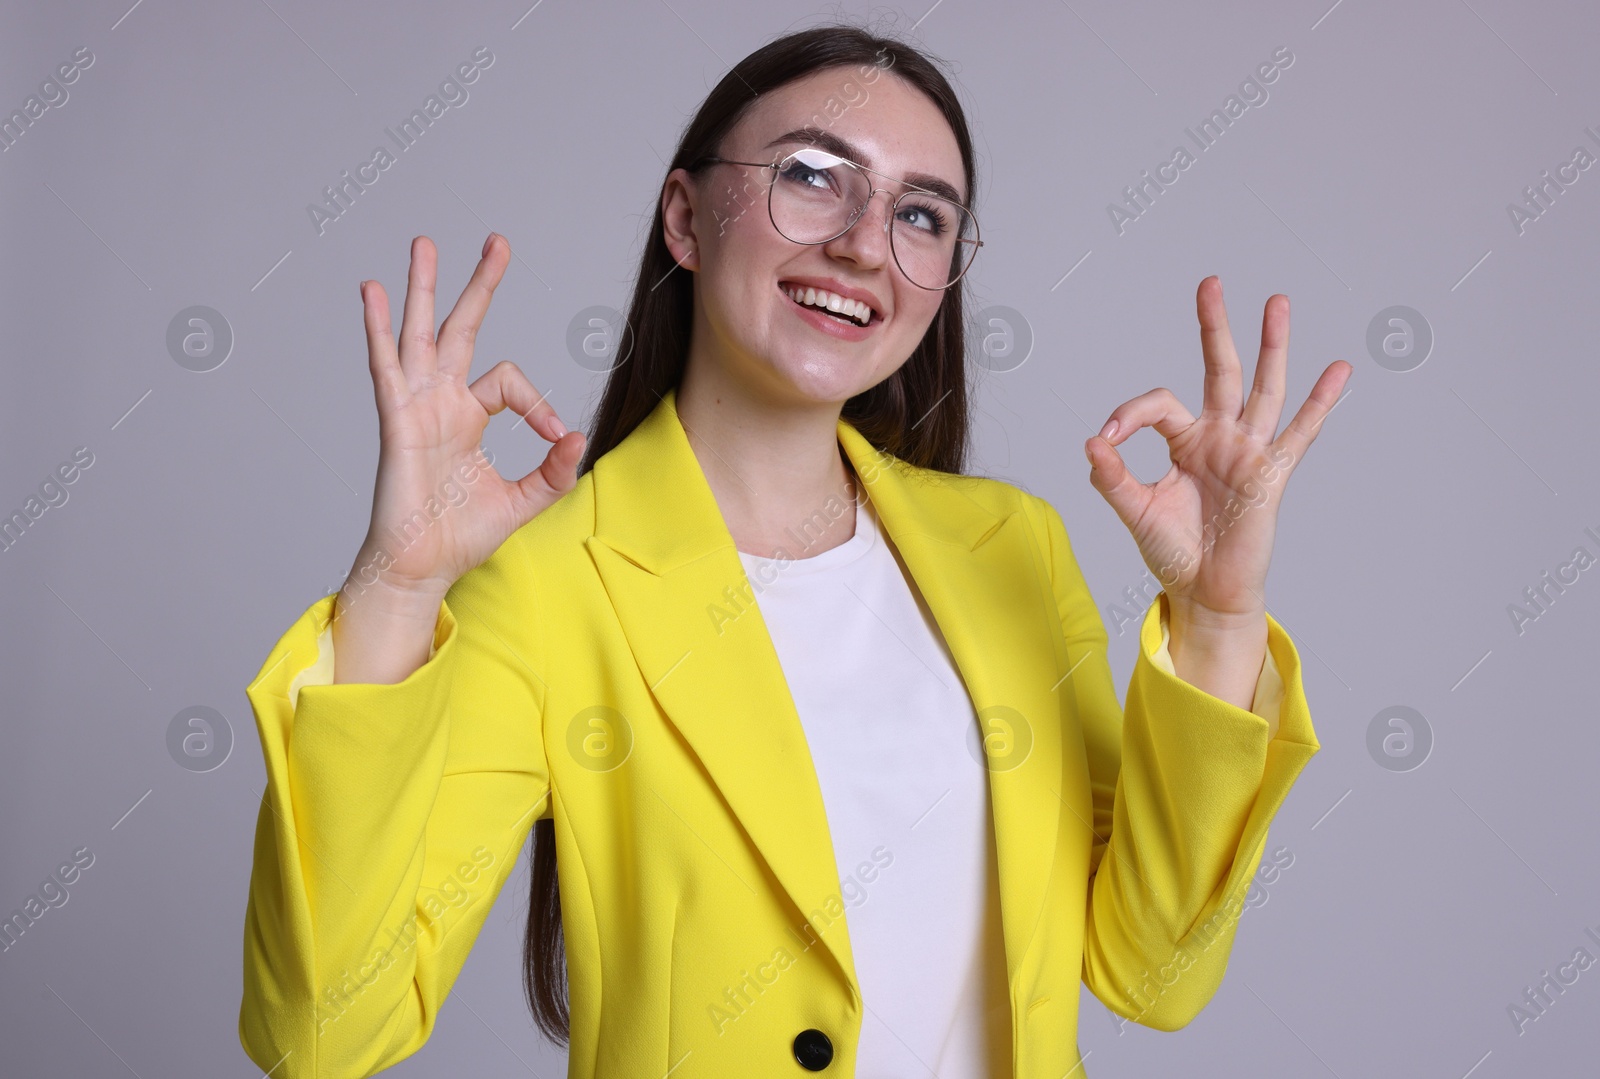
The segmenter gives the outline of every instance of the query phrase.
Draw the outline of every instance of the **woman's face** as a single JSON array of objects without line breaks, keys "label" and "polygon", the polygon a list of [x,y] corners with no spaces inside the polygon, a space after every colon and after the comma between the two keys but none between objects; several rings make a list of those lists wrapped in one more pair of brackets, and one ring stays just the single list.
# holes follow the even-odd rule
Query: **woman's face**
[{"label": "woman's face", "polygon": [[[778,233],[767,211],[768,169],[717,163],[703,168],[696,176],[674,169],[664,194],[665,237],[673,257],[696,274],[694,331],[690,364],[714,364],[718,379],[738,382],[753,395],[778,401],[840,403],[884,380],[909,358],[936,314],[946,292],[923,289],[908,280],[895,262],[886,226],[893,197],[905,188],[883,177],[868,174],[875,185],[888,185],[888,192],[875,192],[861,218],[846,233],[824,244],[803,245]],[[718,157],[761,163],[813,144],[899,180],[923,173],[944,180],[967,202],[962,156],[949,125],[931,100],[887,69],[872,66],[823,69],[758,100],[723,142]],[[798,282],[865,297],[875,313],[864,328],[837,323],[832,316],[799,306],[785,291]],[[812,128],[811,138],[790,134]]]}]

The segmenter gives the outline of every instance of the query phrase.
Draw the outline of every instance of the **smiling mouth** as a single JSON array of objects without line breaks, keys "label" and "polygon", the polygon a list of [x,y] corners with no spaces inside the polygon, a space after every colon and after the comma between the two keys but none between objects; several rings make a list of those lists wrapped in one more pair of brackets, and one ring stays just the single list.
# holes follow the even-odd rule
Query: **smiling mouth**
[{"label": "smiling mouth", "polygon": [[[865,327],[882,321],[882,316],[864,304],[837,297],[841,310],[834,310],[823,303],[831,294],[807,286],[793,285],[779,281],[778,286],[785,295],[799,306],[827,315],[844,324],[859,327]],[[806,297],[810,293],[813,302],[807,303]]]}]

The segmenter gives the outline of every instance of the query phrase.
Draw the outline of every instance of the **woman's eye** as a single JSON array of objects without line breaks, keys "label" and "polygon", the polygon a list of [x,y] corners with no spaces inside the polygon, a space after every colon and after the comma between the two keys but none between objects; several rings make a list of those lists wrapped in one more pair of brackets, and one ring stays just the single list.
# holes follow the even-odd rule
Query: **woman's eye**
[{"label": "woman's eye", "polygon": [[786,179],[799,184],[821,190],[828,190],[832,188],[830,178],[826,172],[806,166],[797,164],[792,166],[784,174]]},{"label": "woman's eye", "polygon": [[934,208],[912,204],[902,208],[902,218],[909,226],[940,236],[948,225],[942,215]]}]

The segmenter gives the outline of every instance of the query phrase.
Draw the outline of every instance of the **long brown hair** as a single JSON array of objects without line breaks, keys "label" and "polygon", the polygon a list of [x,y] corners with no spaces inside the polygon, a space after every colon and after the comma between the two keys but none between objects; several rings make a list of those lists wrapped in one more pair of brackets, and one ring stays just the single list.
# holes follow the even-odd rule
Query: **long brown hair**
[{"label": "long brown hair", "polygon": [[[975,203],[976,172],[966,116],[949,82],[931,58],[902,41],[836,22],[777,38],[743,58],[719,81],[685,130],[669,168],[695,170],[703,157],[717,154],[721,142],[756,98],[822,69],[875,65],[923,92],[943,112],[961,151],[970,206]],[[963,300],[967,277],[946,290],[942,305],[915,351],[890,377],[845,402],[841,414],[875,447],[911,464],[949,473],[962,472],[969,442],[967,370],[964,341]],[[637,275],[626,326],[632,331],[632,351],[609,374],[579,470],[580,476],[626,437],[680,379],[686,366],[692,325],[694,274],[680,269],[666,244],[659,197]],[[524,951],[524,988],[536,1023],[551,1041],[565,1045],[571,1038],[553,819],[535,821],[530,896]]]}]

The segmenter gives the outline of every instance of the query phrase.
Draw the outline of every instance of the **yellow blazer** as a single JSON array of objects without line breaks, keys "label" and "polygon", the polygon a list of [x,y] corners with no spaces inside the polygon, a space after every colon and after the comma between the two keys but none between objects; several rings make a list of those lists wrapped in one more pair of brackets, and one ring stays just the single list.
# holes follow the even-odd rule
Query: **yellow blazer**
[{"label": "yellow blazer", "polygon": [[[668,395],[570,491],[454,585],[440,609],[431,658],[400,684],[327,684],[332,595],[314,602],[278,641],[247,691],[262,743],[268,788],[259,812],[245,928],[240,1040],[252,1061],[277,1077],[364,1077],[422,1048],[493,902],[512,872],[535,818],[554,818],[572,1016],[568,1076],[631,1079],[804,1076],[795,1045],[832,1047],[822,1075],[852,1076],[863,1010],[823,803],[799,718],[738,553]],[[1152,658],[1164,643],[1165,595],[1145,613],[1124,715],[1106,658],[1107,634],[1055,509],[1007,482],[922,470],[879,452],[843,420],[837,435],[948,644],[987,735],[1015,1077],[1059,1079],[1082,1064],[1076,1043],[1080,979],[1116,1014],[1165,1031],[1186,1025],[1217,991],[1271,818],[1317,748],[1294,644],[1269,615],[1269,655],[1283,682],[1277,724],[1191,687]]]}]

